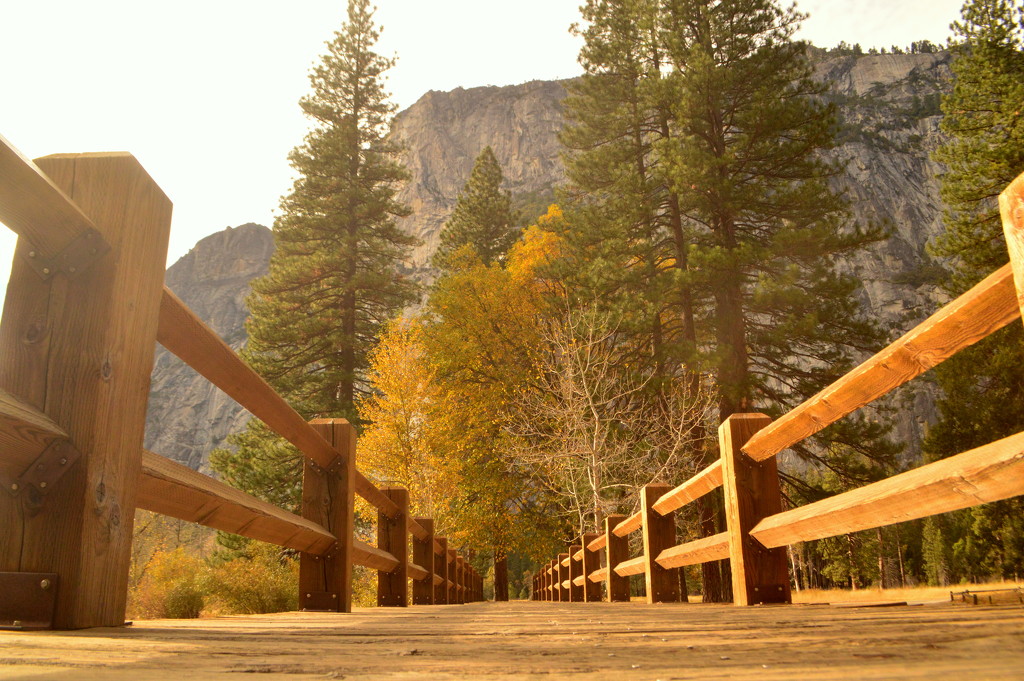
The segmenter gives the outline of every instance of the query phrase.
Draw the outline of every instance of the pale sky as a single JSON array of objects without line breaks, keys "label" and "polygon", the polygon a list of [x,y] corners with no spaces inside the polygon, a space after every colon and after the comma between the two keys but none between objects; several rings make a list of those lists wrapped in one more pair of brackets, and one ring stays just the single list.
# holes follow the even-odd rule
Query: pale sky
[{"label": "pale sky", "polygon": [[[143,0],[37,0],[4,3],[0,42],[0,134],[30,158],[62,152],[128,151],[134,154],[175,204],[168,265],[186,253],[201,237],[228,227],[254,221],[270,227],[280,197],[290,188],[291,174],[285,155],[301,141],[307,127],[296,103],[308,90],[307,73],[345,16],[345,0],[178,0],[160,3]],[[385,27],[378,51],[400,58],[387,83],[396,104],[405,109],[427,91],[573,77],[579,73],[576,57],[580,43],[567,30],[578,17],[579,0],[378,0],[377,23]],[[799,35],[821,47],[833,46],[841,40],[864,47],[900,45],[923,39],[944,43],[950,22],[958,18],[962,0],[801,0],[798,8],[811,14]],[[6,282],[14,249],[14,235],[0,226],[0,282]]]}]

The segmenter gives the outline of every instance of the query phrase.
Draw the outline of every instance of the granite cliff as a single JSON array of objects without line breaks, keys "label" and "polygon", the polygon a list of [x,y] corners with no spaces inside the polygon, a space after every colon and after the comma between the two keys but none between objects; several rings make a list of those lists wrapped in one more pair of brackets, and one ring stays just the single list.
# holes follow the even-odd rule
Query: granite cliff
[{"label": "granite cliff", "polygon": [[[835,185],[847,194],[857,221],[887,224],[890,238],[840,265],[843,270],[863,280],[863,305],[896,334],[935,310],[944,299],[930,277],[935,267],[925,251],[925,244],[942,230],[937,176],[940,169],[927,155],[940,142],[938,96],[949,81],[949,57],[946,53],[894,55],[830,56],[819,51],[815,56],[817,76],[833,85],[832,98],[844,114],[838,147],[827,153],[847,168]],[[425,279],[432,277],[428,264],[441,228],[482,146],[490,145],[502,165],[508,187],[523,205],[538,205],[563,178],[557,135],[562,123],[563,83],[538,81],[515,86],[460,89],[449,92],[430,92],[396,117],[392,133],[406,145],[406,164],[413,177],[399,195],[414,211],[401,225],[423,241],[408,263]],[[272,246],[270,231],[252,224],[207,237],[168,271],[168,285],[235,347],[244,343],[244,302],[250,279],[265,272]],[[209,451],[249,418],[240,408],[171,357],[158,353],[150,404],[147,447],[197,468],[207,465]],[[908,455],[916,454],[926,423],[934,417],[934,390],[920,381],[901,392],[897,436],[909,444]]]}]

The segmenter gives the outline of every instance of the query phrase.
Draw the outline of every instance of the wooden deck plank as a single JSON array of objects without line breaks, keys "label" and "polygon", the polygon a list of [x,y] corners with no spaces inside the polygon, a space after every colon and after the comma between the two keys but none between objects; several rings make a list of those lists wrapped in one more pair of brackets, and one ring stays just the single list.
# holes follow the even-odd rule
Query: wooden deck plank
[{"label": "wooden deck plank", "polygon": [[743,608],[715,604],[555,603],[513,601],[508,603],[366,609],[355,608],[353,613],[289,613],[196,620],[139,621],[133,627],[61,633],[0,633],[0,679],[93,679],[97,681],[148,681],[171,678],[231,680],[244,673],[294,681],[330,678],[361,679],[591,679],[733,679],[767,681],[810,679],[1019,680],[1024,664],[1024,608],[937,605],[885,608],[832,608],[825,606],[782,606]]}]

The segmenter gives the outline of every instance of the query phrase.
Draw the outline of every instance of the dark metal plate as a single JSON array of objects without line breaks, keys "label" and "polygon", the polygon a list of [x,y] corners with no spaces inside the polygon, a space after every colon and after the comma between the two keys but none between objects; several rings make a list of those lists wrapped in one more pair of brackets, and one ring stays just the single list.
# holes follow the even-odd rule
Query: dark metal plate
[{"label": "dark metal plate", "polygon": [[53,573],[0,572],[0,629],[11,630],[31,630],[51,628],[54,614],[58,584],[58,575]]}]

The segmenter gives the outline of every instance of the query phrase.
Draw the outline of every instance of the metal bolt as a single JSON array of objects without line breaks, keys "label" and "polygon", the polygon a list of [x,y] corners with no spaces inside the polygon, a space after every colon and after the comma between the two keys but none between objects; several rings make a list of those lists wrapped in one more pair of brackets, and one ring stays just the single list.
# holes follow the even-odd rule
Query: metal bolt
[{"label": "metal bolt", "polygon": [[43,270],[42,270],[44,275],[49,275],[51,271],[50,268],[45,268],[44,266]]},{"label": "metal bolt", "polygon": [[311,594],[309,593],[307,593],[306,596],[307,598],[311,598]]},{"label": "metal bolt", "polygon": [[40,489],[44,489],[47,487],[47,483],[45,481],[41,481],[39,484]]},{"label": "metal bolt", "polygon": [[62,466],[67,464],[67,458],[61,458],[59,462],[60,466],[61,464]]},{"label": "metal bolt", "polygon": [[51,581],[48,579],[43,579],[40,583],[40,588],[44,590],[47,590],[51,585]]},{"label": "metal bolt", "polygon": [[37,257],[37,253],[35,251],[31,251],[28,253],[28,257],[31,258],[35,258]]},{"label": "metal bolt", "polygon": [[76,273],[76,268],[72,266],[73,267],[69,267],[69,273],[72,274]]},{"label": "metal bolt", "polygon": [[22,621],[20,620],[15,620],[11,623],[13,627],[21,627],[22,625]]},{"label": "metal bolt", "polygon": [[16,491],[19,489],[19,485],[16,483],[12,483],[11,485],[11,489],[12,491]]}]

